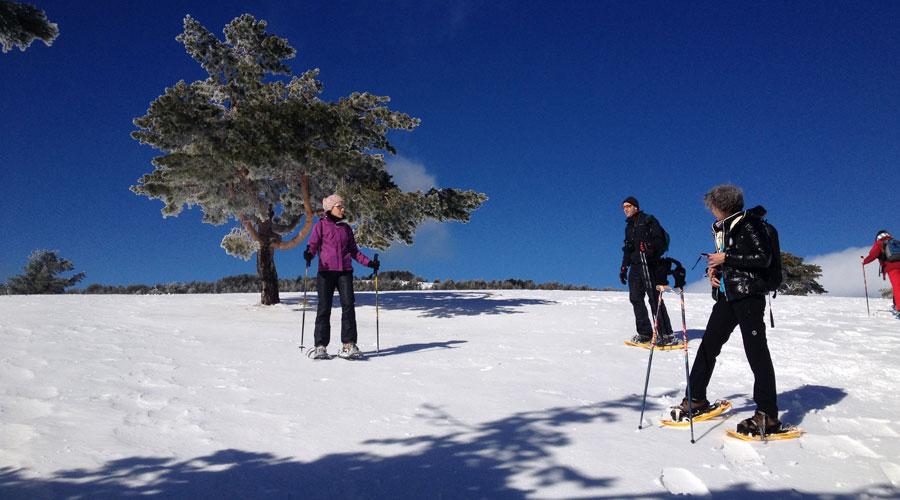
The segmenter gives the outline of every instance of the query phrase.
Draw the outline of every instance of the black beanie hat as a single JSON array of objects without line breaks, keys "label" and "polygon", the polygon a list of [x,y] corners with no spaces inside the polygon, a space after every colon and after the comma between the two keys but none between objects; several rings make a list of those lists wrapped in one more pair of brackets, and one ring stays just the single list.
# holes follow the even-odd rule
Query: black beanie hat
[{"label": "black beanie hat", "polygon": [[623,202],[624,205],[624,203],[628,203],[639,209],[640,207],[638,202],[636,198],[632,196],[628,196]]},{"label": "black beanie hat", "polygon": [[888,234],[891,234],[885,229],[881,229],[876,232],[876,240],[882,233],[890,235]]}]

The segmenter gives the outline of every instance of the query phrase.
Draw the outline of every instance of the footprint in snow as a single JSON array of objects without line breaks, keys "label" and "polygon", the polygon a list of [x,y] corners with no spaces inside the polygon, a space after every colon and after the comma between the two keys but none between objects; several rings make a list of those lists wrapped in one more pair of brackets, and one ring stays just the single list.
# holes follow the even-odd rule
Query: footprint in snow
[{"label": "footprint in snow", "polygon": [[754,448],[751,443],[733,439],[725,439],[723,445],[722,451],[726,461],[734,465],[761,465],[763,460]]},{"label": "footprint in snow", "polygon": [[688,495],[707,496],[711,494],[704,482],[687,469],[674,467],[663,468],[660,478],[662,485],[669,493],[679,495]]}]

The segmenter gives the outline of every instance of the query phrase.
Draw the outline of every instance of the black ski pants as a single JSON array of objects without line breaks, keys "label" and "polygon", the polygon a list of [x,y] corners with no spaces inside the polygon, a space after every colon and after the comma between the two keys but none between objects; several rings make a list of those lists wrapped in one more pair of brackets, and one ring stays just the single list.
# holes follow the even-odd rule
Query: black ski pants
[{"label": "black ski pants", "polygon": [[338,290],[342,309],[341,324],[341,342],[346,343],[357,343],[357,328],[355,316],[355,300],[353,288],[353,278],[352,271],[319,271],[317,278],[317,288],[318,302],[314,336],[316,346],[327,346],[330,341],[330,334],[331,328],[330,321],[334,291]]},{"label": "black ski pants", "polygon": [[[649,317],[644,300],[645,293],[649,299],[650,307],[656,312],[659,294],[653,283],[646,283],[642,265],[632,265],[628,274],[629,299],[633,307],[637,333],[642,336],[651,337],[653,326]],[[672,329],[664,301],[658,314],[659,328],[659,335],[669,337],[672,333]]]},{"label": "black ski pants", "polygon": [[722,293],[713,308],[690,374],[690,383],[691,397],[696,400],[707,399],[707,389],[716,363],[716,359],[736,326],[740,327],[745,354],[754,376],[753,398],[758,410],[774,417],[778,415],[775,374],[771,357],[767,344],[764,314],[765,310],[765,297],[755,295],[731,302],[726,300]]}]

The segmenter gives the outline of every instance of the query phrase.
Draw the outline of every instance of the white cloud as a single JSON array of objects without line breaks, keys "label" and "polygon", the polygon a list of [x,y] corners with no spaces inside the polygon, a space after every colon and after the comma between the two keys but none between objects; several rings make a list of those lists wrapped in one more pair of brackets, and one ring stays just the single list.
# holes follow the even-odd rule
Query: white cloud
[{"label": "white cloud", "polygon": [[400,242],[394,242],[384,255],[390,258],[394,263],[384,269],[397,269],[408,268],[413,271],[419,264],[429,261],[449,259],[453,254],[450,233],[445,224],[430,220],[426,220],[417,228],[412,247]]},{"label": "white cloud", "polygon": [[[384,255],[393,262],[384,269],[409,269],[415,271],[417,263],[432,260],[442,260],[450,258],[453,254],[449,231],[445,224],[430,220],[426,220],[416,229],[413,246],[408,246],[402,243],[394,242]],[[428,172],[423,164],[401,156],[392,156],[387,159],[387,171],[392,177],[394,182],[404,191],[426,191],[438,185],[436,177]]]},{"label": "white cloud", "polygon": [[[818,281],[832,296],[860,297],[864,295],[864,282],[862,274],[860,257],[868,254],[870,247],[853,247],[833,253],[805,258],[803,262],[822,266],[822,276]],[[878,263],[874,262],[865,266],[869,297],[880,297],[879,290],[890,286],[889,282],[885,281],[878,275]]]},{"label": "white cloud", "polygon": [[387,171],[392,177],[395,183],[404,191],[426,191],[433,187],[437,187],[437,181],[435,176],[427,172],[424,165],[401,156],[395,156],[389,158],[387,162]]}]

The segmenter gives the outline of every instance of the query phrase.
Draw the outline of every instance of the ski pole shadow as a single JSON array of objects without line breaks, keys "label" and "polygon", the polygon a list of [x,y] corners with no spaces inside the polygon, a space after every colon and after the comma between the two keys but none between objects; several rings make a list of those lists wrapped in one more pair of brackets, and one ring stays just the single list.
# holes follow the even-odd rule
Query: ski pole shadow
[{"label": "ski pole shadow", "polygon": [[367,358],[372,358],[390,356],[394,355],[407,354],[419,351],[438,349],[453,349],[458,348],[457,345],[467,343],[465,340],[450,340],[450,341],[423,343],[416,343],[400,345],[386,348],[376,352],[371,351],[365,354]]}]

